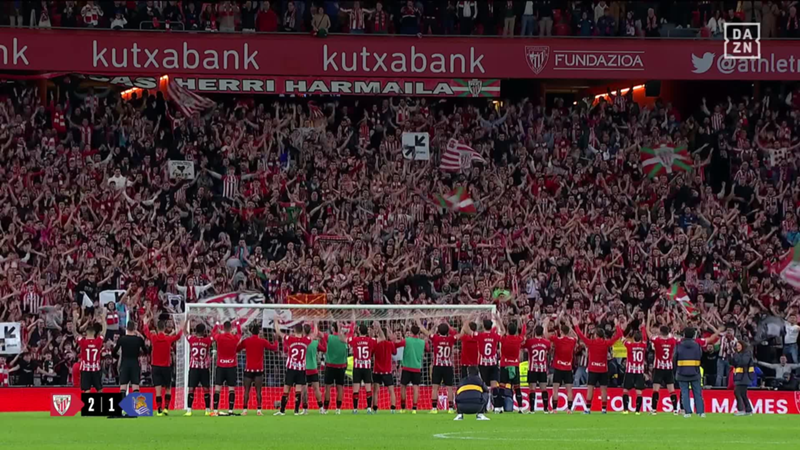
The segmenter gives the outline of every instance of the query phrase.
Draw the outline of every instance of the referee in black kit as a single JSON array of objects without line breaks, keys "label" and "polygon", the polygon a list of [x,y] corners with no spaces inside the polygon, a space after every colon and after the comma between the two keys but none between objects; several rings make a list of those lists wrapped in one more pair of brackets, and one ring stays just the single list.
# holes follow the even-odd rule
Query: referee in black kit
[{"label": "referee in black kit", "polygon": [[136,324],[134,320],[129,320],[126,327],[126,333],[118,339],[117,343],[114,349],[115,357],[121,351],[119,371],[120,391],[128,394],[132,392],[139,392],[141,369],[139,362],[139,355],[148,353],[143,337],[136,330]]}]

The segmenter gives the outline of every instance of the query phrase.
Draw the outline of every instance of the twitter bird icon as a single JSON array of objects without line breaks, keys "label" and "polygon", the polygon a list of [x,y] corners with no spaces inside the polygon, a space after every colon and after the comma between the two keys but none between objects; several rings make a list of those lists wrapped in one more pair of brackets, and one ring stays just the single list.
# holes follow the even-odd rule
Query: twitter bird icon
[{"label": "twitter bird icon", "polygon": [[692,63],[694,67],[693,73],[700,74],[707,72],[711,67],[713,63],[715,58],[715,54],[711,52],[705,52],[701,58],[692,53]]}]

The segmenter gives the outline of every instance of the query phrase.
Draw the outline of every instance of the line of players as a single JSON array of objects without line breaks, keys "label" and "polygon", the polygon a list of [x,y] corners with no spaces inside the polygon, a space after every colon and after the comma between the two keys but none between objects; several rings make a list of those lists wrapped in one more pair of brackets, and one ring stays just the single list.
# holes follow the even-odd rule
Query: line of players
[{"label": "line of players", "polygon": [[[586,337],[575,318],[570,325],[557,318],[553,332],[549,318],[534,328],[531,336],[526,338],[526,326],[518,327],[514,321],[505,326],[498,317],[478,321],[471,317],[458,332],[443,321],[430,331],[416,321],[404,338],[391,339],[389,333],[375,322],[371,325],[351,323],[348,334],[343,333],[338,322],[331,323],[329,333],[321,333],[310,325],[297,324],[288,336],[276,326],[275,333],[283,342],[283,350],[286,355],[286,372],[280,410],[274,415],[284,415],[289,394],[294,388],[296,414],[307,414],[309,389],[313,394],[322,414],[327,414],[335,390],[335,414],[341,413],[348,353],[353,355],[353,401],[355,414],[362,399],[370,415],[379,409],[372,395],[383,386],[389,390],[392,413],[397,410],[392,360],[398,348],[403,348],[400,412],[406,412],[408,385],[412,387],[412,414],[417,412],[423,358],[427,349],[432,350],[431,413],[437,413],[439,387],[446,387],[449,413],[453,412],[455,378],[453,352],[456,343],[461,342],[461,369],[463,378],[470,366],[476,366],[482,378],[491,387],[493,408],[499,413],[504,402],[499,385],[511,386],[519,406],[523,405],[519,366],[522,350],[528,355],[529,410],[532,414],[538,390],[545,413],[556,413],[559,390],[563,385],[567,392],[567,412],[572,413],[573,360],[578,339],[587,347],[588,381],[586,414],[590,413],[595,387],[600,386],[602,413],[607,411],[607,387],[609,383],[607,360],[608,349],[622,337],[627,351],[626,374],[623,383],[624,415],[634,408],[637,415],[641,411],[649,322],[623,338],[623,326],[617,322],[612,336],[599,327]],[[206,333],[205,324],[197,324],[188,339],[190,353],[187,416],[191,416],[195,390],[202,387],[207,416],[232,414],[235,397],[234,389],[229,389],[228,412],[219,412],[221,387],[237,387],[237,352],[245,351],[244,392],[246,415],[251,387],[256,389],[257,414],[262,415],[264,351],[278,352],[278,343],[264,339],[261,328],[255,325],[247,338],[228,321]],[[171,348],[185,330],[189,334],[191,324],[182,324],[176,333],[167,333],[165,321],[159,321],[154,334],[145,325],[144,334],[151,341],[153,380],[156,390],[157,415],[167,414],[171,398]],[[667,386],[675,414],[677,409],[674,381],[673,353],[678,340],[670,335],[669,327],[661,327],[650,340],[654,345],[653,405],[657,405],[661,386]],[[85,337],[76,336],[81,352],[81,389],[87,392],[93,387],[100,391],[99,372],[103,330],[101,324],[89,328]],[[130,391],[138,391],[139,375],[138,357],[145,342],[130,322],[125,336],[119,339],[115,352],[121,348],[120,381]],[[209,396],[211,343],[216,343],[216,364],[213,411]],[[553,372],[553,406],[546,388],[551,348]],[[324,394],[321,389],[318,361],[318,353],[325,353]],[[703,347],[717,341],[719,331],[709,338],[696,340]]]}]

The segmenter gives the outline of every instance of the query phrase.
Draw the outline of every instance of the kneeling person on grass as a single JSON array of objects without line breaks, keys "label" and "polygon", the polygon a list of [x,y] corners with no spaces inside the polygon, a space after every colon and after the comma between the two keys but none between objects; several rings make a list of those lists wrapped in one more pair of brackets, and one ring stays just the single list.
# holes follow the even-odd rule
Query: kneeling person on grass
[{"label": "kneeling person on grass", "polygon": [[462,380],[456,394],[457,417],[453,420],[459,421],[463,419],[464,414],[476,414],[477,420],[491,420],[484,415],[489,398],[489,390],[479,375],[477,367],[470,367],[468,370],[468,376]]}]

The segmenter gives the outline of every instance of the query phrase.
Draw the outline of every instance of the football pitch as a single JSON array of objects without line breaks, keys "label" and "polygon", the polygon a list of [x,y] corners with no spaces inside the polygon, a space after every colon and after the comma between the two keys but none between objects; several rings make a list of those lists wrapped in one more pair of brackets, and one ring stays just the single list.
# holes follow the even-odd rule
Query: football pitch
[{"label": "football pitch", "polygon": [[711,414],[706,419],[677,417],[670,414],[655,416],[624,416],[618,413],[584,415],[580,414],[534,415],[504,414],[490,416],[492,421],[478,422],[472,415],[457,423],[450,414],[429,415],[425,410],[417,414],[391,415],[387,410],[370,417],[361,410],[357,416],[346,410],[340,416],[332,415],[321,416],[315,411],[306,416],[271,417],[272,411],[265,411],[265,416],[207,417],[197,413],[192,417],[183,417],[177,411],[168,417],[121,419],[67,417],[51,417],[45,413],[0,413],[0,448],[15,449],[23,448],[38,449],[52,448],[85,450],[118,448],[147,449],[319,449],[433,448],[438,449],[485,447],[493,449],[516,448],[593,449],[751,449],[757,446],[796,448],[799,442],[800,417],[771,415],[745,417]]}]

